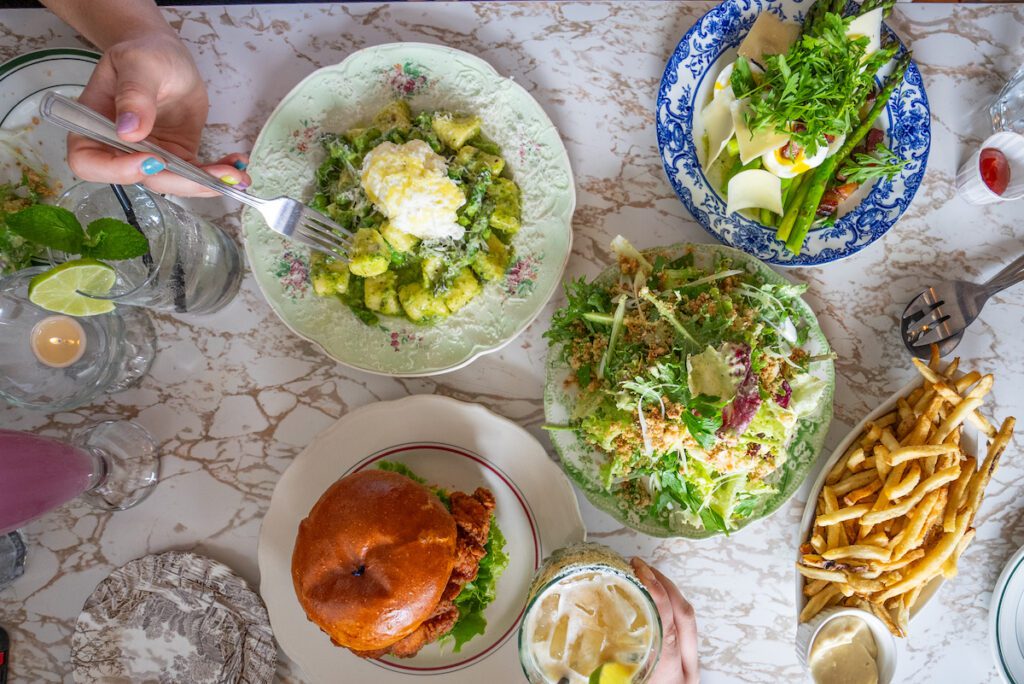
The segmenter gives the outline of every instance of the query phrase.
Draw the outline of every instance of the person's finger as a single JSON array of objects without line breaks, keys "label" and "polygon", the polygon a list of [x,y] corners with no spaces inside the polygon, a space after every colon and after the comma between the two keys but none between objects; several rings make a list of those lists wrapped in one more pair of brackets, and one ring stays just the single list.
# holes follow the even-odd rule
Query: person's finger
[{"label": "person's finger", "polygon": [[202,166],[202,169],[211,175],[226,184],[243,190],[249,187],[251,183],[251,179],[249,175],[243,171],[238,170],[234,165],[218,163]]},{"label": "person's finger", "polygon": [[662,623],[662,646],[663,652],[673,653],[676,649],[677,639],[677,632],[673,615],[673,607],[667,589],[654,574],[651,567],[638,557],[634,557],[630,562],[633,568],[641,582],[647,589],[655,603]]},{"label": "person's finger", "polygon": [[678,637],[680,653],[684,676],[687,684],[697,684],[699,680],[699,665],[697,641],[697,629],[695,612],[692,606],[685,598],[675,584],[655,567],[650,569],[658,581],[666,590],[673,609],[673,614]]},{"label": "person's finger", "polygon": [[96,143],[76,135],[70,135],[68,139],[68,163],[75,175],[86,181],[123,184],[139,183],[161,172],[165,168],[164,161],[148,153],[123,153],[105,145]]},{"label": "person's finger", "polygon": [[145,139],[151,132],[156,121],[159,87],[162,80],[160,74],[153,74],[149,61],[129,59],[121,59],[113,63],[116,76],[116,83],[114,95],[117,133],[125,141],[136,142]]},{"label": "person's finger", "polygon": [[217,164],[223,164],[230,165],[240,171],[246,171],[250,162],[249,155],[242,153],[232,153],[215,162]]}]

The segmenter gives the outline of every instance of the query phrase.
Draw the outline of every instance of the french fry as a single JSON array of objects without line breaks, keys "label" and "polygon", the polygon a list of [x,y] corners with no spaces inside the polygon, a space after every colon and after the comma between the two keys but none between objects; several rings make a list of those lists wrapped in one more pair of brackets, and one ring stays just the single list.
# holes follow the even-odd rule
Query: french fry
[{"label": "french fry", "polygon": [[883,488],[885,496],[890,500],[895,500],[904,496],[911,492],[917,485],[920,479],[921,473],[920,465],[917,463],[913,463],[908,467],[901,465],[896,467],[891,473]]},{"label": "french fry", "polygon": [[1010,417],[1005,419],[1000,429],[988,447],[987,456],[976,476],[972,477],[967,498],[967,507],[965,513],[969,513],[972,522],[977,512],[981,499],[1002,454],[1011,438],[1015,423],[1015,418]]},{"label": "french fry", "polygon": [[870,510],[870,506],[866,504],[853,505],[833,511],[820,516],[815,520],[815,524],[825,527],[846,521],[859,518]]},{"label": "french fry", "polygon": [[916,459],[933,456],[939,456],[954,452],[958,450],[957,445],[939,443],[932,445],[906,446],[901,446],[894,450],[890,451],[888,461],[890,466],[895,466]]},{"label": "french fry", "polygon": [[970,517],[966,512],[958,517],[956,529],[951,533],[945,533],[938,543],[918,562],[909,568],[903,579],[880,594],[879,599],[884,601],[930,581],[941,569],[944,562],[953,553],[964,534],[970,521]]},{"label": "french fry", "polygon": [[877,511],[871,511],[863,516],[862,522],[866,524],[875,524],[894,517],[905,515],[930,492],[947,483],[952,481],[960,475],[960,466],[953,466],[937,473],[918,484],[905,500],[888,508]]},{"label": "french fry", "polygon": [[877,479],[872,482],[864,486],[852,491],[844,497],[844,501],[849,507],[879,491],[882,487],[883,483],[881,479]]},{"label": "french fry", "polygon": [[949,494],[942,524],[944,532],[952,532],[955,528],[956,516],[965,501],[968,486],[976,470],[976,458],[968,457],[961,465],[961,476],[950,486]]},{"label": "french fry", "polygon": [[847,469],[846,465],[851,457],[860,447],[853,444],[843,456],[839,459],[826,476],[825,484],[830,485],[834,484],[839,481]]},{"label": "french fry", "polygon": [[828,549],[825,538],[821,534],[816,534],[811,537],[810,543],[812,547],[819,555]]},{"label": "french fry", "polygon": [[882,432],[881,428],[876,423],[870,423],[868,432],[862,438],[859,443],[862,450],[870,448],[873,444],[877,442]]},{"label": "french fry", "polygon": [[889,449],[883,444],[874,445],[873,452],[874,463],[881,480],[885,480],[889,473],[891,468],[888,463],[888,459]]},{"label": "french fry", "polygon": [[858,488],[868,484],[878,478],[877,470],[871,469],[851,474],[834,485],[832,485],[832,490],[836,496],[842,496]]},{"label": "french fry", "polygon": [[891,550],[887,548],[867,545],[851,545],[830,549],[821,555],[826,560],[835,560],[848,558],[852,558],[874,560],[886,562],[890,560]]},{"label": "french fry", "polygon": [[866,458],[865,452],[863,448],[858,448],[851,456],[847,463],[847,468],[853,472],[857,472],[863,469],[861,466],[865,462]]},{"label": "french fry", "polygon": [[909,515],[909,521],[901,534],[900,540],[893,548],[891,560],[899,560],[909,551],[919,546],[927,528],[926,523],[940,496],[940,491],[932,491],[922,501]]},{"label": "french fry", "polygon": [[841,594],[836,584],[832,583],[827,587],[813,596],[806,604],[800,614],[799,619],[800,622],[806,622],[812,618],[828,605],[831,600],[838,598]]},{"label": "french fry", "polygon": [[941,572],[944,578],[951,579],[957,575],[959,558],[973,539],[976,533],[975,528],[969,528],[965,533],[958,543],[953,554],[949,556],[943,564]]},{"label": "french fry", "polygon": [[806,596],[813,596],[823,589],[829,584],[829,580],[820,579],[816,579],[805,583],[803,589],[803,594]]},{"label": "french fry", "polygon": [[912,563],[924,557],[925,553],[924,549],[914,549],[898,560],[885,563],[872,563],[868,566],[873,570],[882,573],[892,573],[903,568]]}]

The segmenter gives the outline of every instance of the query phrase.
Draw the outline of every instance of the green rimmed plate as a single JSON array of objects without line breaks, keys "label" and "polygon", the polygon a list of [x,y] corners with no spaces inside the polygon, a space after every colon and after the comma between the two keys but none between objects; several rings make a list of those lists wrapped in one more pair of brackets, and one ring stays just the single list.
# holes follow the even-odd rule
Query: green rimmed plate
[{"label": "green rimmed plate", "polygon": [[[593,505],[632,529],[654,536],[667,537],[707,538],[719,534],[681,522],[652,516],[630,506],[617,490],[607,491],[602,487],[599,469],[606,459],[605,455],[588,444],[572,431],[551,431],[550,436],[565,471]],[[826,388],[815,412],[799,420],[797,431],[789,446],[785,464],[770,477],[778,486],[774,494],[764,498],[753,514],[740,523],[739,529],[768,516],[779,508],[794,494],[808,474],[823,446],[832,416],[832,403],[835,381],[833,363],[829,361],[816,364],[812,373],[826,382]],[[555,425],[564,425],[568,423],[577,399],[573,386],[569,384],[570,368],[561,360],[557,348],[548,353],[544,399],[546,422]],[[716,254],[726,255],[750,271],[759,275],[768,283],[791,284],[759,260],[738,250],[718,245],[696,244],[678,244],[667,247],[644,250],[645,254],[660,253],[671,259],[681,257],[687,249],[692,249],[698,262],[710,263]],[[810,325],[806,350],[813,355],[827,353],[830,348],[812,310],[801,299],[800,310],[802,319]],[[596,277],[598,281],[611,282],[619,269],[613,265]]]},{"label": "green rimmed plate", "polygon": [[369,372],[397,376],[419,376],[451,371],[507,344],[531,323],[557,288],[571,249],[571,220],[575,202],[573,175],[559,134],[538,103],[519,85],[501,76],[485,61],[449,47],[398,42],[357,51],[339,64],[318,70],[296,86],[271,115],[255,143],[250,163],[254,195],[265,197],[284,195],[309,199],[314,185],[314,174],[323,156],[317,141],[321,131],[339,132],[366,122],[381,107],[398,98],[406,99],[414,111],[440,109],[475,113],[483,119],[483,132],[502,147],[507,164],[523,193],[523,226],[512,242],[516,254],[504,280],[486,285],[482,294],[460,312],[431,327],[418,326],[404,319],[383,317],[379,326],[363,325],[340,300],[315,297],[308,282],[308,250],[271,232],[254,210],[245,210],[242,223],[247,255],[260,288],[277,314],[295,333],[320,345],[329,356],[348,366]]},{"label": "green rimmed plate", "polygon": [[27,166],[45,174],[56,192],[78,181],[66,164],[65,132],[39,121],[39,104],[44,94],[51,91],[70,97],[77,97],[91,76],[100,55],[93,51],[71,48],[52,48],[25,53],[0,64],[0,183],[16,181],[20,178],[22,166]]}]

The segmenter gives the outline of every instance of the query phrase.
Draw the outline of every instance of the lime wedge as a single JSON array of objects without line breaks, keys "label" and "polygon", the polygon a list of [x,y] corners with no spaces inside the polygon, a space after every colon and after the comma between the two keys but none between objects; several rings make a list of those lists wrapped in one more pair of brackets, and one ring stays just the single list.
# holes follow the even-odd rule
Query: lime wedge
[{"label": "lime wedge", "polygon": [[589,684],[631,684],[636,667],[632,667],[616,662],[610,662],[602,665],[589,676]]},{"label": "lime wedge", "polygon": [[32,278],[29,284],[29,300],[36,305],[48,310],[72,316],[90,316],[111,312],[115,307],[114,302],[81,295],[79,291],[97,295],[106,294],[114,285],[116,278],[115,270],[107,264],[91,258],[85,258],[67,262]]}]

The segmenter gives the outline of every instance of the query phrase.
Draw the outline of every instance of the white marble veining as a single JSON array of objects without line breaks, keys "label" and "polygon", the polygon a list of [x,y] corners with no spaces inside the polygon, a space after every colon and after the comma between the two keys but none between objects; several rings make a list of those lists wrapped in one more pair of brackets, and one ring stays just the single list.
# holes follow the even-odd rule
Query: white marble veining
[{"label": "white marble veining", "polygon": [[[395,380],[358,373],[335,364],[279,323],[248,274],[237,301],[210,318],[157,316],[160,353],[149,377],[138,387],[75,411],[50,415],[0,407],[0,426],[66,437],[77,425],[115,417],[135,419],[155,435],[163,455],[163,480],[151,498],[127,513],[107,515],[73,503],[25,528],[31,547],[28,574],[0,594],[0,620],[13,638],[12,682],[70,681],[69,644],[75,618],[92,588],[113,568],[145,553],[187,548],[224,561],[257,585],[256,539],[276,479],[315,434],[352,407],[415,393],[439,393],[482,404],[524,425],[541,440],[544,332],[553,303],[530,329],[508,347],[457,372],[429,379]],[[392,40],[443,43],[477,54],[524,85],[542,104],[563,134],[577,178],[575,250],[566,275],[593,274],[610,261],[606,244],[619,232],[641,247],[684,241],[711,241],[672,194],[658,158],[654,130],[654,98],[665,61],[682,34],[712,4],[663,2],[453,3],[201,7],[166,10],[211,85],[212,112],[202,155],[209,158],[250,147],[269,112],[294,84],[317,67],[338,62],[355,49]],[[883,240],[843,263],[787,273],[810,284],[809,300],[838,354],[836,417],[829,444],[913,373],[894,324],[908,297],[929,282],[951,274],[980,279],[1024,249],[1024,202],[972,208],[954,195],[955,168],[987,134],[983,107],[1024,56],[1024,5],[914,5],[900,4],[890,23],[912,48],[923,73],[933,113],[933,141],[925,182],[908,214]],[[582,502],[591,536],[626,554],[643,554],[673,577],[697,608],[704,682],[784,682],[802,677],[792,646],[795,626],[792,558],[803,493],[772,517],[729,539],[662,541],[632,533]],[[1017,438],[995,477],[975,541],[964,557],[961,573],[915,621],[901,655],[900,678],[905,681],[968,683],[998,680],[989,648],[987,618],[991,589],[1005,561],[1024,541],[1024,471]],[[993,299],[959,349],[967,365],[996,373],[996,415],[1024,414],[1024,286]],[[1,10],[0,60],[43,47],[85,45],[74,32],[43,10]],[[234,232],[237,228],[237,207],[209,199],[193,205]],[[303,682],[300,669],[282,658],[281,681]]]}]

